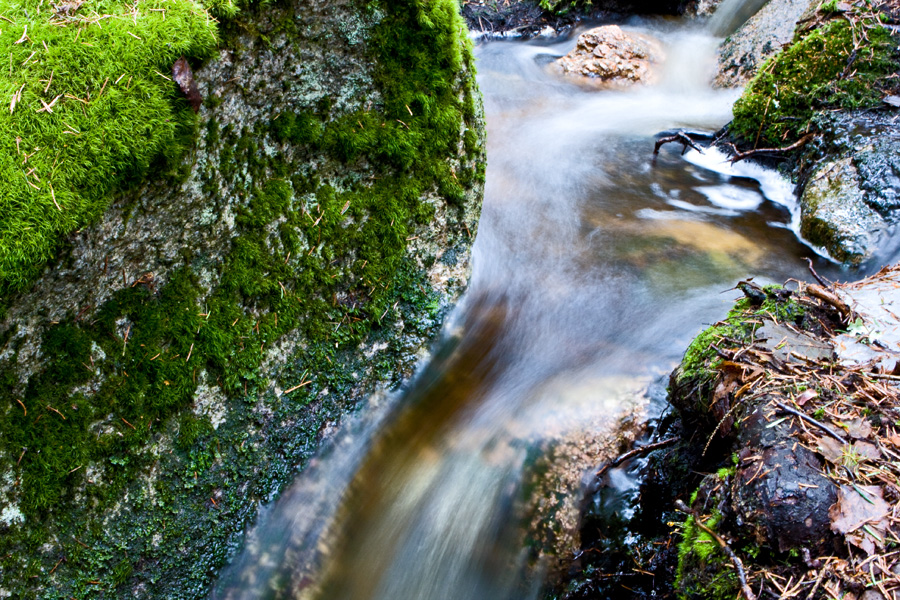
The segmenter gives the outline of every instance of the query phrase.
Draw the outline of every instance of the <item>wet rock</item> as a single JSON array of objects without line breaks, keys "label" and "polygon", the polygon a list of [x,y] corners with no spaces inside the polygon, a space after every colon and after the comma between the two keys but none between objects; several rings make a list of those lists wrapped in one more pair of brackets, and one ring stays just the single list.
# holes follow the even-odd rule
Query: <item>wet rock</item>
[{"label": "wet rock", "polygon": [[[579,413],[585,422],[576,428],[550,418],[546,419],[547,429],[541,433],[548,438],[542,443],[541,454],[531,463],[527,464],[524,487],[529,491],[520,510],[526,523],[526,541],[531,561],[545,569],[549,580],[554,581],[570,566],[571,550],[580,546],[582,501],[586,491],[589,496],[599,483],[594,475],[598,465],[613,460],[630,448],[643,432],[646,422],[647,399],[641,391],[646,381],[611,378],[592,381],[590,385],[569,392],[590,400]],[[605,390],[601,395],[595,390]]]},{"label": "wet rock", "polygon": [[840,160],[823,162],[813,172],[800,198],[801,210],[801,233],[810,242],[824,247],[832,257],[841,262],[859,264],[872,257],[882,234],[886,228],[886,223],[879,213],[866,204],[864,193],[860,186],[860,177],[851,157]]},{"label": "wet rock", "polygon": [[823,463],[815,454],[800,444],[786,444],[785,440],[800,430],[785,423],[772,427],[763,410],[758,408],[742,425],[738,446],[742,448],[740,461],[730,487],[731,504],[738,526],[752,536],[757,544],[774,547],[781,551],[804,546],[815,552],[825,551],[832,544],[831,523],[828,511],[837,498],[837,487],[822,475]]},{"label": "wet rock", "polygon": [[[718,71],[714,79],[714,85],[718,87],[737,87],[745,85],[753,76],[760,65],[768,58],[780,50],[783,45],[791,41],[797,21],[808,11],[819,3],[814,0],[771,0],[721,43],[718,61]],[[721,35],[727,35],[727,31]]]},{"label": "wet rock", "polygon": [[607,25],[590,30],[579,36],[575,49],[557,62],[558,66],[565,75],[577,78],[586,83],[604,86],[626,86],[638,83],[650,83],[656,78],[654,67],[663,60],[664,55],[661,45],[651,37],[633,32],[626,32],[616,25]]},{"label": "wet rock", "polygon": [[685,11],[685,16],[693,18],[707,18],[714,14],[717,9],[721,4],[721,0],[695,0],[687,4]]}]

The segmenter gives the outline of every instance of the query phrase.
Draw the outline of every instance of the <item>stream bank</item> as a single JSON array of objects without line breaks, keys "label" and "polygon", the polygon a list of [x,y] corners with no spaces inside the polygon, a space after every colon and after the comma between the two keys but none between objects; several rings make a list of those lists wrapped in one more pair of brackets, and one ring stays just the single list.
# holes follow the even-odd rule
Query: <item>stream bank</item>
[{"label": "stream bank", "polygon": [[[853,284],[801,283],[761,288],[749,281],[738,284],[745,296],[737,301],[728,316],[695,338],[669,382],[669,400],[676,411],[659,422],[653,438],[678,441],[634,466],[644,479],[639,492],[622,504],[636,511],[631,519],[600,519],[589,511],[583,529],[595,529],[594,544],[583,546],[575,570],[580,573],[557,598],[613,597],[622,587],[635,590],[636,597],[720,598],[807,597],[889,599],[899,590],[895,505],[900,499],[900,470],[896,467],[900,441],[896,431],[900,409],[898,333],[900,322],[893,310],[899,302],[900,265]],[[611,547],[603,539],[608,535],[630,540],[624,549]],[[598,507],[609,493],[601,488],[592,503]]]},{"label": "stream bank", "polygon": [[[668,384],[668,400],[674,410],[651,423],[651,432],[639,446],[662,442],[671,444],[589,483],[582,516],[579,550],[573,552],[568,576],[549,588],[548,597],[573,599],[621,596],[664,598],[804,597],[893,598],[900,587],[893,552],[900,543],[894,532],[892,507],[900,497],[895,465],[898,392],[895,386],[896,341],[881,339],[896,327],[897,318],[878,307],[895,303],[896,266],[856,284],[840,286],[825,282],[761,288],[747,280],[738,284],[745,294],[725,319],[695,337]],[[750,158],[793,178],[800,201],[798,234],[838,262],[868,268],[896,257],[896,241],[892,242],[898,186],[896,106],[898,57],[893,14],[861,5],[828,5],[774,0],[725,41],[719,57],[718,86],[747,85],[734,109],[734,119],[718,138],[718,147],[739,160]],[[623,486],[623,476],[639,483]]]}]

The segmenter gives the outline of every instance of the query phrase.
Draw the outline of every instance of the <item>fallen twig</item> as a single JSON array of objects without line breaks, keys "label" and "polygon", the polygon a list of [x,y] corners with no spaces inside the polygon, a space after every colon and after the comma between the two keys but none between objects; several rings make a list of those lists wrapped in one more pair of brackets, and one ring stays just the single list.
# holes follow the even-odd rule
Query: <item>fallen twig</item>
[{"label": "fallen twig", "polygon": [[678,510],[691,516],[698,527],[712,537],[719,544],[722,549],[731,560],[735,568],[741,587],[742,592],[746,600],[756,600],[756,596],[749,586],[747,580],[742,561],[733,551],[728,543],[714,531],[702,523],[698,515],[681,500],[676,500],[675,505]]},{"label": "fallen twig", "polygon": [[683,132],[678,132],[672,135],[663,137],[656,141],[653,153],[654,155],[658,155],[660,147],[665,144],[671,142],[680,142],[683,146],[682,155],[686,152],[688,147],[693,149],[702,154],[703,150],[696,146],[689,136]]},{"label": "fallen twig", "polygon": [[609,469],[613,468],[626,461],[661,448],[674,444],[679,438],[674,437],[633,449],[623,454],[617,458],[605,464],[597,471],[596,476],[600,479]]},{"label": "fallen twig", "polygon": [[829,282],[821,277],[816,271],[813,266],[813,263],[811,259],[807,257],[803,258],[808,262],[808,266],[809,270],[813,276],[822,286],[829,287],[833,286],[833,282]]},{"label": "fallen twig", "polygon": [[792,151],[804,145],[812,139],[817,134],[811,133],[804,136],[799,140],[791,145],[779,148],[759,148],[750,150],[743,152],[738,152],[734,144],[729,144],[735,153],[730,160],[732,164],[752,157],[758,154],[769,153],[783,153]]},{"label": "fallen twig", "polygon": [[848,442],[831,428],[801,411],[796,410],[781,402],[775,400],[774,404],[776,405],[782,410],[800,418],[822,430],[846,446]]}]

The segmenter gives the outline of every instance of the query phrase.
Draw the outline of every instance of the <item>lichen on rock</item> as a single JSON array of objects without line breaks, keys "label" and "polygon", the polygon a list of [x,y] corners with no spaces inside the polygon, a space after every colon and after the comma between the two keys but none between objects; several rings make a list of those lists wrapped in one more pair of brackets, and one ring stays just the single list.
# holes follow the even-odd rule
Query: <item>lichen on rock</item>
[{"label": "lichen on rock", "polygon": [[803,15],[819,4],[810,0],[770,0],[764,4],[762,8],[735,31],[726,37],[720,46],[717,60],[718,68],[714,81],[715,87],[737,87],[747,85],[762,64],[793,40],[797,23]]},{"label": "lichen on rock", "polygon": [[801,232],[805,238],[825,247],[830,255],[839,261],[851,264],[859,264],[872,257],[881,236],[887,230],[887,225],[882,217],[866,204],[860,185],[858,173],[849,157],[838,161],[822,161],[812,173],[804,188],[800,201],[801,209]]}]

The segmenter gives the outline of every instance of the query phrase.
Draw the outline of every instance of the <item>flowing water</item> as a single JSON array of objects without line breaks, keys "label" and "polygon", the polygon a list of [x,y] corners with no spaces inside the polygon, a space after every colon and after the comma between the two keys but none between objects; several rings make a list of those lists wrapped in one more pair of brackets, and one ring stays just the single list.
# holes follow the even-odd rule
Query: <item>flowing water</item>
[{"label": "flowing water", "polygon": [[494,600],[538,597],[541,572],[532,570],[519,526],[523,484],[538,448],[578,432],[600,439],[615,429],[617,418],[633,409],[650,382],[672,368],[692,337],[705,325],[722,317],[737,294],[728,290],[744,277],[778,281],[807,274],[802,258],[815,252],[796,238],[792,187],[772,173],[750,166],[731,167],[715,152],[680,154],[680,145],[668,145],[653,157],[654,133],[676,127],[713,131],[728,122],[735,91],[711,91],[707,85],[716,40],[671,21],[634,21],[631,26],[659,37],[668,48],[668,60],[659,84],[629,91],[590,91],[558,78],[546,65],[573,47],[575,38],[542,43],[492,42],[477,47],[479,82],[484,95],[488,127],[488,168],[484,210],[474,249],[474,268],[469,291],[452,316],[444,340],[405,393],[378,397],[272,507],[265,509],[246,546],[220,582],[216,598],[312,598],[332,600]]}]

